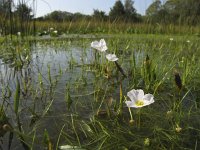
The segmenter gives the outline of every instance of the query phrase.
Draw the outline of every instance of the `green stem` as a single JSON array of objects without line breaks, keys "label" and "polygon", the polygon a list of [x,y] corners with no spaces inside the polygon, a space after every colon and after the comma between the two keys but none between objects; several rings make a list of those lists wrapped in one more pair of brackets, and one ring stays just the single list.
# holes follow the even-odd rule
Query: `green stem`
[{"label": "green stem", "polygon": [[132,121],[133,119],[133,117],[132,112],[130,108],[131,107],[128,107],[131,119]]},{"label": "green stem", "polygon": [[122,86],[122,82],[120,80],[120,101],[119,106],[118,115],[122,115],[123,107],[123,99]]},{"label": "green stem", "polygon": [[140,119],[141,121],[140,116],[140,109],[139,107],[139,111],[138,115],[139,113],[138,120],[138,128],[140,128]]}]

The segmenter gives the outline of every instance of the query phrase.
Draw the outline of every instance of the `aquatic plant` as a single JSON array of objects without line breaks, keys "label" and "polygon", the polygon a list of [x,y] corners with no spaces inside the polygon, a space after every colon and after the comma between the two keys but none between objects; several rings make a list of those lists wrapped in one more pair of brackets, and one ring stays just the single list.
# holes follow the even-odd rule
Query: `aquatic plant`
[{"label": "aquatic plant", "polygon": [[128,101],[124,102],[128,105],[126,106],[129,107],[140,108],[151,104],[154,103],[154,96],[151,94],[144,94],[144,91],[140,89],[136,90],[134,89],[130,91],[127,94],[127,95],[131,100],[132,101]]},{"label": "aquatic plant", "polygon": [[114,62],[118,60],[118,57],[114,54],[107,54],[106,56],[107,60],[112,61]]},{"label": "aquatic plant", "polygon": [[91,43],[91,47],[101,52],[104,52],[108,49],[106,43],[104,39],[102,39],[98,42],[99,41],[94,41]]},{"label": "aquatic plant", "polygon": [[[115,149],[199,149],[199,133],[200,120],[198,119],[200,115],[199,106],[199,77],[200,73],[199,60],[199,39],[193,36],[177,36],[173,38],[177,40],[172,43],[169,39],[169,35],[112,35],[109,38],[105,35],[95,35],[95,38],[108,38],[103,45],[108,48],[103,52],[100,50],[91,50],[90,43],[94,36],[82,35],[71,35],[66,39],[50,37],[48,40],[41,37],[34,44],[27,36],[27,43],[19,38],[12,42],[2,40],[0,55],[1,65],[0,71],[1,87],[0,97],[6,116],[12,128],[8,128],[7,124],[0,127],[3,131],[12,129],[14,135],[10,149],[14,149],[17,143],[20,149],[43,149],[47,148],[52,149],[78,148],[85,149],[106,149],[110,150]],[[2,134],[0,149],[6,149],[8,146],[8,131],[6,134]],[[127,78],[121,77],[119,71],[121,66],[126,70]],[[110,74],[108,78],[103,77],[104,73]],[[100,59],[94,59],[95,52]],[[187,43],[187,39],[195,42]],[[106,54],[110,54],[110,60],[108,59]],[[176,87],[182,89],[177,92]],[[60,28],[54,27],[60,31],[63,32]],[[128,91],[127,97],[123,95]],[[148,95],[144,91],[152,93]],[[129,119],[129,113],[133,116]],[[1,113],[0,119],[1,121],[3,116]],[[173,72],[176,67],[177,73]],[[16,65],[20,66],[15,70]],[[90,32],[88,27],[87,32]]]},{"label": "aquatic plant", "polygon": [[[96,49],[101,52],[105,52],[108,48],[106,45],[106,43],[104,39],[102,39],[98,42],[99,41],[94,41],[91,43],[91,47]],[[117,63],[118,57],[114,54],[106,54],[107,61],[108,60],[114,62],[115,62],[115,64],[117,68],[121,73],[124,77],[127,77],[125,73],[124,72],[124,71],[121,66]]]}]

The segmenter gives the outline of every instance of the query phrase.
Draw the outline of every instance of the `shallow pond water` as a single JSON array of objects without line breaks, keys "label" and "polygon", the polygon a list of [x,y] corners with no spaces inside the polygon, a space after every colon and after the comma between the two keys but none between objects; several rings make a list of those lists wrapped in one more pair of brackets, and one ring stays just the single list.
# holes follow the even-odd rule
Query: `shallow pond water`
[{"label": "shallow pond water", "polygon": [[[72,40],[53,41],[46,41],[34,43],[30,46],[29,56],[30,62],[22,67],[22,69],[18,70],[12,66],[13,62],[9,61],[5,62],[3,58],[1,60],[0,72],[1,74],[0,79],[2,82],[1,91],[9,91],[12,93],[10,98],[5,99],[4,104],[7,103],[5,111],[10,123],[13,127],[18,127],[16,120],[16,115],[13,109],[14,103],[14,99],[17,83],[17,79],[19,80],[21,87],[20,95],[19,118],[21,124],[25,135],[29,141],[35,133],[36,137],[34,147],[38,149],[42,148],[41,142],[36,143],[42,139],[43,139],[44,130],[47,130],[52,140],[55,142],[58,138],[59,133],[64,123],[71,122],[72,117],[81,117],[81,119],[90,119],[94,114],[99,106],[99,105],[94,106],[94,100],[99,101],[103,97],[105,98],[110,96],[116,98],[119,93],[118,84],[116,85],[116,81],[108,80],[106,74],[102,78],[102,69],[107,69],[103,66],[110,65],[105,58],[105,54],[100,54],[89,46],[93,40],[93,39]],[[14,133],[14,137],[12,140],[11,149],[22,149],[22,146]],[[69,87],[70,96],[73,102],[69,110],[66,101],[66,88]],[[8,147],[9,137],[8,132],[3,139],[3,148]],[[107,94],[108,91],[114,91],[115,94]],[[138,53],[135,57],[140,57]],[[123,82],[127,82],[125,79]]]},{"label": "shallow pond water", "polygon": [[[191,95],[190,89],[186,92],[177,94],[174,85],[173,73],[173,68],[179,65],[180,70],[183,66],[180,60],[186,53],[178,49],[173,50],[171,43],[161,41],[143,37],[142,40],[135,37],[132,39],[112,38],[106,39],[109,47],[108,53],[115,53],[119,58],[118,62],[128,76],[128,79],[122,76],[113,62],[108,62],[105,57],[105,53],[100,53],[90,47],[90,43],[96,39],[86,37],[78,39],[73,38],[65,39],[47,39],[31,43],[26,47],[15,45],[13,50],[0,52],[0,76],[1,104],[3,104],[9,123],[14,129],[14,135],[11,139],[8,131],[1,139],[1,147],[6,150],[11,141],[11,150],[20,150],[24,148],[19,140],[22,133],[25,143],[34,149],[43,149],[47,146],[44,139],[48,137],[54,146],[64,145],[71,142],[67,140],[76,138],[76,133],[72,125],[77,127],[82,133],[79,138],[84,139],[84,132],[81,123],[90,120],[100,112],[104,118],[106,108],[112,104],[111,111],[116,113],[115,108],[119,105],[120,89],[120,85],[122,85],[122,91],[125,96],[127,91],[135,87],[143,89],[149,92],[155,92],[159,86],[161,87],[156,99],[158,100],[148,111],[154,112],[146,115],[147,119],[152,120],[154,114],[159,118],[174,105],[174,99],[179,98],[183,101],[189,102],[195,98],[196,94]],[[20,99],[19,107],[17,115],[14,108],[15,102],[15,97],[18,84],[20,84]],[[147,76],[145,68],[149,58],[152,62],[152,66],[151,74]],[[129,116],[127,107],[125,107],[126,116]],[[62,131],[62,138],[59,137]],[[186,104],[186,108],[191,104]],[[156,115],[156,110],[160,110]],[[176,48],[176,42],[174,47]]]}]

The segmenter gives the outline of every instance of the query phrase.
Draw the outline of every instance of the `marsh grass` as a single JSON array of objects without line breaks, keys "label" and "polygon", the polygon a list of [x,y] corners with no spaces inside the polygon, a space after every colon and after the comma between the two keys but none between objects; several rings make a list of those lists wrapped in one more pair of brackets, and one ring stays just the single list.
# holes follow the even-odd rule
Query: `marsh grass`
[{"label": "marsh grass", "polygon": [[62,22],[54,23],[56,22],[44,21],[36,21],[37,31],[39,32],[46,31],[50,28],[53,27],[59,31],[60,33],[73,34],[121,34],[125,33],[128,34],[178,34],[185,35],[183,34],[195,35],[199,35],[200,31],[198,27],[199,26],[186,26],[182,25],[182,26],[170,24],[153,24],[139,23],[135,24],[124,22],[113,22],[111,21],[103,22],[95,20],[95,21],[91,20],[90,22],[84,20],[80,20],[78,21]]}]

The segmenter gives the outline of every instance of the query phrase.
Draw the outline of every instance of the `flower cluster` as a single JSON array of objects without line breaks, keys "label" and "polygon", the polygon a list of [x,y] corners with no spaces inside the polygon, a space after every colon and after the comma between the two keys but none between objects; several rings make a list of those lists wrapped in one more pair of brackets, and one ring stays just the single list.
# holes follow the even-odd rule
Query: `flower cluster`
[{"label": "flower cluster", "polygon": [[[98,42],[99,41],[94,41],[91,43],[91,47],[101,52],[105,52],[108,48],[104,39],[102,39]],[[118,60],[117,56],[114,54],[107,54],[106,57],[109,61],[113,61],[113,62]]]},{"label": "flower cluster", "polygon": [[[154,96],[151,94],[144,94],[144,91],[140,89],[136,90],[134,89],[127,93],[127,95],[130,99],[132,101],[126,101],[127,107],[141,108],[141,107],[149,105],[153,103],[154,103]],[[99,40],[101,41],[94,41],[91,43],[91,47],[101,52],[105,52],[108,48],[104,39]],[[110,61],[115,62],[116,65],[120,72],[125,76],[127,76],[124,73],[122,69],[116,61],[118,60],[118,57],[114,54],[106,54],[106,58]],[[173,41],[173,38],[170,38],[171,41]]]},{"label": "flower cluster", "polygon": [[108,49],[106,43],[104,39],[102,39],[98,42],[99,41],[94,41],[91,43],[91,47],[98,50],[98,51],[103,52],[104,52]]}]

